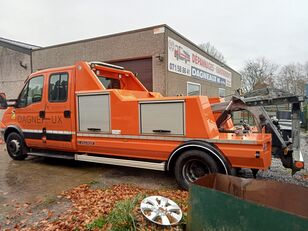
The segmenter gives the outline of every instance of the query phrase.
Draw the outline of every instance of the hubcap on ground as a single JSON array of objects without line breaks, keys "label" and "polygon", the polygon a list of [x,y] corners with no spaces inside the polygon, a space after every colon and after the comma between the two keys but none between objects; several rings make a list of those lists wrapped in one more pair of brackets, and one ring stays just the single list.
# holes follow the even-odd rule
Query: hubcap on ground
[{"label": "hubcap on ground", "polygon": [[153,222],[157,224],[166,226],[170,225],[174,225],[178,223],[182,218],[182,212],[179,206],[173,201],[167,198],[160,196],[151,196],[142,200],[140,207],[143,214],[146,218]]}]

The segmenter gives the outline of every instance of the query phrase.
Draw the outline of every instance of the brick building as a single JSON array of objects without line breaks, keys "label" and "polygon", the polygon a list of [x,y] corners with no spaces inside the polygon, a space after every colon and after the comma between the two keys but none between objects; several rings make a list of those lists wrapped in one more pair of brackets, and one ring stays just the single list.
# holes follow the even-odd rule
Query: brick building
[{"label": "brick building", "polygon": [[115,34],[45,47],[40,47],[27,44],[6,39],[0,38],[0,90],[7,93],[8,98],[12,98],[17,97],[24,80],[31,72],[46,68],[56,67],[70,65],[74,64],[77,60],[94,61],[103,61],[122,66],[129,70],[133,71],[148,89],[152,91],[157,91],[167,96],[174,95],[194,95],[199,94],[213,96],[222,96],[231,94],[241,86],[241,78],[240,74],[228,66],[220,62],[202,50],[195,44],[165,24],[151,27]]}]

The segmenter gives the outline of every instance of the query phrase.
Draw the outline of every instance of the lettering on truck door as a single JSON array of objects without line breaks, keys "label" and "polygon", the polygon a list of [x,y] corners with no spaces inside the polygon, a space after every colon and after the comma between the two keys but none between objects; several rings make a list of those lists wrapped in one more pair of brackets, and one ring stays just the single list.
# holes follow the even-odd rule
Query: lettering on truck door
[{"label": "lettering on truck door", "polygon": [[70,82],[73,81],[71,74],[71,71],[66,71],[64,72],[54,73],[50,73],[48,77],[48,92],[46,104],[45,114],[44,125],[46,136],[46,143],[47,147],[52,148],[59,148],[65,150],[71,150],[73,146],[72,144],[74,132],[72,130],[72,124],[74,120],[71,107],[71,96],[70,92],[73,90]]},{"label": "lettering on truck door", "polygon": [[43,121],[42,117],[45,106],[44,100],[44,96],[46,93],[44,89],[44,75],[40,75],[32,78],[28,80],[21,92],[17,100],[16,107],[12,111],[11,118],[12,124],[16,124],[22,131],[26,140],[27,145],[40,148],[44,146],[42,139],[43,135],[42,128],[43,130]]}]

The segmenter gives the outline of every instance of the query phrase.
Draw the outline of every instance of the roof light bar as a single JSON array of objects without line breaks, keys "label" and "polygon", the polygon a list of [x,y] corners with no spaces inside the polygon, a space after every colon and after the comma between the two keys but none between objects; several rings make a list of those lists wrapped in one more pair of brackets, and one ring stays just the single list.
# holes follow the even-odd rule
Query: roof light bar
[{"label": "roof light bar", "polygon": [[124,70],[124,67],[119,66],[107,63],[97,61],[96,61],[89,62],[89,64],[91,67],[93,63],[93,65],[98,65],[108,67],[117,69]]}]

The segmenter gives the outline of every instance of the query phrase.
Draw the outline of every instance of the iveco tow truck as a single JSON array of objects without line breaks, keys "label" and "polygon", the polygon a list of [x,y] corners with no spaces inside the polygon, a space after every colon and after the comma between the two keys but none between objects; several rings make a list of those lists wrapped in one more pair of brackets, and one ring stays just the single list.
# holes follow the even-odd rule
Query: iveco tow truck
[{"label": "iveco tow truck", "polygon": [[[302,97],[287,94],[281,91],[257,92],[245,98],[235,94],[229,102],[217,97],[193,96],[164,97],[158,93],[148,91],[133,73],[121,67],[101,62],[87,62],[81,61],[72,66],[41,70],[30,75],[16,100],[6,100],[4,93],[0,94],[0,107],[5,110],[1,125],[1,133],[6,145],[8,154],[15,160],[24,160],[28,155],[70,159],[76,160],[173,172],[178,184],[186,190],[191,182],[206,174],[218,172],[232,175],[234,169],[245,168],[253,169],[254,173],[260,169],[270,168],[273,151],[281,159],[284,166],[291,169],[294,173],[305,166],[300,150],[299,135],[299,116]],[[281,103],[288,103],[292,105],[293,115],[292,137],[287,141],[283,140],[280,132],[270,119],[263,106]],[[254,116],[256,127],[243,126],[237,127],[233,124],[232,112],[248,109]]]}]

